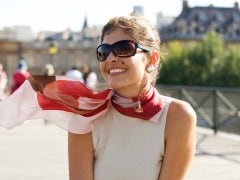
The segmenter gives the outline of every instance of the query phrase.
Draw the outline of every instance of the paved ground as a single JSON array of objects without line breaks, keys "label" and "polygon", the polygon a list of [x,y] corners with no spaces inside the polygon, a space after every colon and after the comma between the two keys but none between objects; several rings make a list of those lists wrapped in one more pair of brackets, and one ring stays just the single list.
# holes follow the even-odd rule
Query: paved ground
[{"label": "paved ground", "polygon": [[[0,180],[68,180],[67,140],[67,133],[61,129],[51,124],[45,125],[42,120],[34,120],[34,122],[30,122],[26,124],[9,131],[0,128]],[[198,138],[196,155],[192,166],[186,179],[187,180],[240,180],[240,136],[233,136],[222,134],[215,136],[209,131],[199,128],[197,136]]]},{"label": "paved ground", "polygon": [[197,149],[194,161],[186,180],[240,180],[240,136],[226,134],[224,133],[219,133],[216,137],[212,131],[207,130],[198,128],[197,139]]},{"label": "paved ground", "polygon": [[68,168],[67,145],[67,133],[61,129],[51,124],[45,125],[42,120],[34,120],[34,122],[30,122],[14,129],[10,131],[0,129],[0,180],[68,180]]}]

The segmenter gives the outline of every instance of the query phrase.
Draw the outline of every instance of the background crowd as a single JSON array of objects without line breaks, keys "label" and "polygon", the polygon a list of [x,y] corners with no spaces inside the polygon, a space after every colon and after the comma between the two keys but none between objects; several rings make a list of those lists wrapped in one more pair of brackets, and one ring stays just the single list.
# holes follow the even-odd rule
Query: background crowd
[{"label": "background crowd", "polygon": [[[11,76],[12,77],[8,77],[3,65],[3,64],[0,63],[0,100],[4,99],[18,89],[26,79],[30,76],[30,72],[28,70],[28,65],[26,61],[22,58],[21,57],[17,65],[16,70]],[[97,74],[86,64],[84,64],[80,67],[72,66],[71,68],[60,74],[58,75],[63,75],[67,77],[72,79],[77,80],[85,84],[88,88],[94,92],[98,91],[97,90],[97,85],[98,81]],[[54,66],[51,64],[47,64],[43,67],[42,74],[42,75],[53,76],[53,75],[57,75]]]}]

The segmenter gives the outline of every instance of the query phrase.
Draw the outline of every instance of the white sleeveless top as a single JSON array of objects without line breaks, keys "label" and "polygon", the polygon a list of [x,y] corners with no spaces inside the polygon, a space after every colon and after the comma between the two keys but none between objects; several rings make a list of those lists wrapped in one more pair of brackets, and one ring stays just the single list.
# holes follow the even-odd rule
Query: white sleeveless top
[{"label": "white sleeveless top", "polygon": [[108,113],[102,118],[93,130],[94,158],[94,180],[157,180],[160,171],[164,153],[164,138],[166,119],[169,105],[172,101],[171,97],[162,96],[164,102],[164,106],[162,112],[159,116],[159,123],[155,123],[122,115],[111,106]]}]

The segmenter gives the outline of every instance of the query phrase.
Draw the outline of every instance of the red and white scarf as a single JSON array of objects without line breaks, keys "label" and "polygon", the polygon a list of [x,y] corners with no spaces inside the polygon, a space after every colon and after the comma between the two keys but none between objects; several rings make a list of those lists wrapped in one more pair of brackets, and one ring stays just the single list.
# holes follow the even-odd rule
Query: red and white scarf
[{"label": "red and white scarf", "polygon": [[23,123],[24,121],[39,118],[43,118],[52,122],[64,129],[70,132],[80,134],[88,133],[92,130],[96,123],[108,110],[110,103],[119,112],[124,115],[154,122],[158,122],[159,116],[157,116],[161,111],[163,107],[163,103],[161,97],[158,93],[155,88],[151,88],[147,93],[138,97],[130,99],[124,98],[116,95],[112,89],[107,89],[99,93],[92,93],[85,85],[78,81],[69,79],[63,76],[30,76],[19,89],[6,99],[0,102],[0,125],[8,129],[12,128]]}]

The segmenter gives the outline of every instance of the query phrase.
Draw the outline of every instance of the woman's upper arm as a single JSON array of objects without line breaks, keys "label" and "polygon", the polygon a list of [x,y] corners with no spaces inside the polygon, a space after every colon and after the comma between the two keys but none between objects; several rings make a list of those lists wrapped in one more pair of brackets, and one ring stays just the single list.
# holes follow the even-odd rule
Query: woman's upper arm
[{"label": "woman's upper arm", "polygon": [[185,102],[177,100],[174,100],[171,104],[168,111],[166,127],[165,132],[165,151],[161,171],[159,176],[159,180],[184,180],[193,158],[194,157],[196,140],[196,120],[197,120],[195,112],[189,104]]},{"label": "woman's upper arm", "polygon": [[68,145],[69,165],[69,180],[93,180],[93,148],[92,137],[92,133],[84,134],[74,134],[69,132],[68,135]]}]

